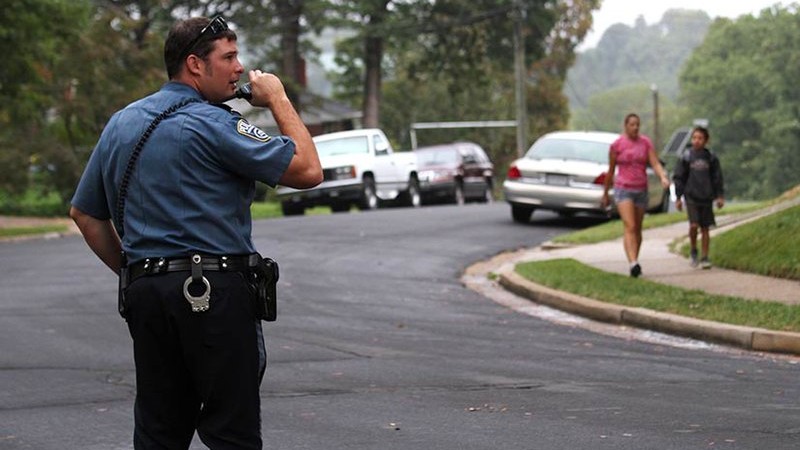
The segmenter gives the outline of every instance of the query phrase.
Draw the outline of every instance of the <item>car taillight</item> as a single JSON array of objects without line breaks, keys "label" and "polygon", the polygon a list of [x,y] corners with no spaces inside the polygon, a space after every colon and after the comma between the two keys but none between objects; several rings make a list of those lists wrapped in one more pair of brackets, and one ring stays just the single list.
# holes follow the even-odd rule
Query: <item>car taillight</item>
[{"label": "car taillight", "polygon": [[522,178],[522,175],[520,171],[517,167],[513,165],[509,167],[507,175],[507,179],[513,180],[517,179]]},{"label": "car taillight", "polygon": [[602,173],[594,179],[593,184],[602,185],[604,185],[607,174],[608,173],[604,172]]}]

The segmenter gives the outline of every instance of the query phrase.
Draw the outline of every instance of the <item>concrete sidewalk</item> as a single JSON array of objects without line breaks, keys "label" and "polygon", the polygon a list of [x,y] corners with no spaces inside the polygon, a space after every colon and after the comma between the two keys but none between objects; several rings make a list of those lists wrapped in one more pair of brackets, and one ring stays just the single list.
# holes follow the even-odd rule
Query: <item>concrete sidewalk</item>
[{"label": "concrete sidewalk", "polygon": [[[749,327],[742,327],[688,318],[681,316],[610,304],[550,289],[531,282],[514,273],[514,266],[520,262],[570,258],[605,271],[629,275],[629,269],[621,239],[587,245],[563,246],[546,243],[538,247],[520,252],[513,258],[503,263],[497,271],[501,285],[520,295],[556,308],[604,321],[627,324],[685,336],[730,344],[750,349],[800,354],[800,333],[777,332]],[[773,301],[793,305],[800,305],[800,282],[757,275],[713,267],[709,270],[692,268],[687,259],[670,251],[670,246],[683,239],[687,240],[688,222],[644,231],[639,261],[643,271],[642,278],[656,282],[691,289],[699,289],[710,293],[737,297],[758,301]],[[800,205],[800,197],[753,213],[726,215],[718,218],[719,227],[712,232],[712,248],[714,236],[731,228],[786,208]]]}]

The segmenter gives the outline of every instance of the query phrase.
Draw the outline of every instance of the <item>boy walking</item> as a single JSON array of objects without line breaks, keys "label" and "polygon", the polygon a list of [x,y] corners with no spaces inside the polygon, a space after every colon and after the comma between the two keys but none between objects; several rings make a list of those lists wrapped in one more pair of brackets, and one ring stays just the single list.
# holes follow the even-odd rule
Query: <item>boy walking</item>
[{"label": "boy walking", "polygon": [[[705,128],[699,126],[693,129],[691,139],[692,149],[684,154],[676,168],[673,178],[677,196],[676,207],[680,212],[683,206],[682,197],[685,198],[689,223],[689,235],[691,247],[691,266],[711,269],[711,264],[708,256],[710,243],[709,226],[716,225],[712,204],[716,202],[718,209],[724,206],[723,178],[719,160],[714,154],[705,147],[709,140],[709,131]],[[698,262],[697,239],[698,227],[702,236],[701,257]]]}]

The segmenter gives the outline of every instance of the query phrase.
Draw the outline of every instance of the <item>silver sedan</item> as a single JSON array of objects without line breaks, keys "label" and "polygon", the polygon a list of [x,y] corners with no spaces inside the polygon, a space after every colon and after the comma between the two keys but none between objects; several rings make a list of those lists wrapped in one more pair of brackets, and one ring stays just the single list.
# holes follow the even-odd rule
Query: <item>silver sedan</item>
[{"label": "silver sedan", "polygon": [[[512,218],[517,222],[527,223],[535,209],[553,210],[566,217],[578,212],[605,214],[609,212],[600,205],[608,163],[609,147],[620,135],[606,132],[553,132],[543,136],[536,141],[524,156],[511,164],[503,188],[506,201],[511,205]],[[669,192],[662,187],[658,177],[652,169],[647,167],[649,200],[648,212],[666,212],[669,202]]]}]

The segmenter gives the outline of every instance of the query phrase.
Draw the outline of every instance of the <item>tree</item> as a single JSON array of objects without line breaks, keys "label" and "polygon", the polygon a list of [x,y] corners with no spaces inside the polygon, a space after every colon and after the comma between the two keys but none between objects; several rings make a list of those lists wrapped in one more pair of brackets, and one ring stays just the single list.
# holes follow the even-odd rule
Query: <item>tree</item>
[{"label": "tree", "polygon": [[[0,110],[0,119],[15,126],[4,126],[0,135],[6,160],[14,158],[16,170],[3,172],[3,188],[11,193],[27,190],[29,173],[40,190],[58,192],[64,205],[69,201],[90,150],[107,120],[114,111],[136,98],[154,90],[165,81],[163,65],[163,38],[159,36],[171,21],[171,11],[178,7],[176,2],[144,0],[110,0],[96,4],[89,1],[40,0],[34,1],[20,0],[13,2],[2,10],[0,30],[12,30],[23,51],[10,51],[14,64],[3,66],[1,77],[11,76],[10,82],[2,81],[3,100]],[[16,73],[19,69],[28,72],[23,78]]]},{"label": "tree", "polygon": [[54,83],[55,72],[53,63],[67,45],[75,39],[78,27],[85,22],[85,14],[88,9],[86,3],[61,0],[18,0],[4,5],[0,10],[0,51],[4,56],[4,62],[0,69],[0,160],[3,170],[0,174],[0,189],[10,193],[20,193],[27,188],[28,168],[35,147],[45,147],[41,130],[46,126],[46,112],[55,104],[63,86]]},{"label": "tree", "polygon": [[[403,1],[395,0],[341,0],[334,3],[343,24],[355,30],[355,36],[341,43],[336,49],[344,54],[337,56],[337,63],[344,67],[343,80],[353,80],[360,75],[361,84],[362,120],[365,127],[379,127],[381,89],[382,85],[384,52],[386,51],[387,40],[399,38],[398,27],[411,11],[417,8],[424,9],[427,2],[418,0]],[[352,82],[345,90],[350,89],[350,94],[344,92],[343,96],[355,97],[352,92]]]},{"label": "tree", "polygon": [[697,116],[709,118],[711,122],[713,148],[719,153],[729,194],[736,197],[749,198],[766,198],[774,196],[797,184],[800,165],[796,153],[800,145],[800,90],[796,81],[800,75],[800,59],[795,50],[800,44],[800,16],[797,4],[786,7],[775,7],[762,11],[759,17],[743,16],[736,20],[719,19],[713,23],[702,45],[693,53],[681,75],[680,81],[683,103]]},{"label": "tree", "polygon": [[[645,112],[653,109],[650,103],[651,93],[638,87],[657,85],[661,102],[678,102],[678,78],[682,68],[694,49],[700,45],[711,21],[705,11],[673,10],[666,11],[659,22],[649,26],[641,16],[633,27],[623,24],[615,24],[604,33],[596,48],[590,49],[578,54],[574,65],[569,70],[565,89],[573,114],[572,128],[593,128],[586,118],[592,118],[598,123],[618,123],[627,111]],[[634,101],[647,108],[639,110],[639,105],[619,105],[622,109],[615,111],[608,110],[609,117],[602,117],[595,107],[600,102],[594,100],[594,96],[604,97],[604,93],[625,88],[642,93],[643,97]],[[673,117],[661,114],[668,121]],[[618,124],[613,130],[620,129]]]},{"label": "tree", "polygon": [[[385,100],[381,107],[384,128],[402,146],[408,146],[408,131],[411,121],[461,121],[511,119],[515,117],[512,31],[510,21],[514,8],[513,2],[448,0],[435,2],[423,20],[409,19],[405,23],[421,23],[410,39],[393,41],[384,67],[388,75],[384,88]],[[591,12],[599,3],[595,1],[560,1],[556,2],[528,1],[522,4],[526,8],[525,33],[528,74],[528,96],[529,126],[533,136],[564,127],[568,117],[567,104],[561,88],[567,68],[571,65],[575,48],[591,25]],[[487,149],[500,168],[516,155],[514,131],[510,129],[427,131],[420,135],[420,144],[433,144],[456,138],[476,141]]]},{"label": "tree", "polygon": [[319,32],[331,21],[326,12],[330,7],[329,0],[241,0],[234,2],[219,2],[231,4],[230,20],[236,24],[238,33],[243,36],[244,46],[253,66],[274,70],[283,81],[290,98],[298,109],[302,109],[299,93],[305,89],[305,61],[315,56],[316,50],[305,37],[311,32]]}]

